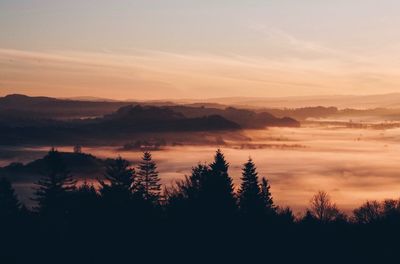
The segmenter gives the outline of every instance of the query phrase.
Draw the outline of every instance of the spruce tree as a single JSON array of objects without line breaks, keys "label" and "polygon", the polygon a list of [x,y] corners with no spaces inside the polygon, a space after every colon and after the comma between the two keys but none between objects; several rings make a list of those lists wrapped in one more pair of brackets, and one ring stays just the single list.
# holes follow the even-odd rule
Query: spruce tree
[{"label": "spruce tree", "polygon": [[122,232],[126,232],[129,226],[137,224],[138,218],[141,218],[145,213],[144,209],[141,207],[143,203],[143,197],[139,194],[135,185],[136,173],[130,162],[120,157],[116,158],[118,159],[110,160],[107,165],[104,180],[99,180],[100,186],[99,192],[100,194],[100,209],[99,213],[103,222],[107,223],[108,229],[104,229],[103,234],[111,236]]},{"label": "spruce tree", "polygon": [[38,202],[38,206],[36,209],[42,214],[64,214],[67,209],[67,197],[70,192],[75,189],[76,181],[72,178],[63,161],[61,154],[56,149],[51,149],[44,159],[45,165],[43,176],[36,184],[34,201]]},{"label": "spruce tree", "polygon": [[160,197],[161,187],[160,180],[157,169],[156,163],[152,159],[152,154],[148,151],[143,152],[142,160],[138,166],[137,179],[137,183],[136,184],[143,194],[143,196],[146,200],[151,201],[158,202]]},{"label": "spruce tree", "polygon": [[225,156],[224,155],[220,149],[218,149],[215,154],[214,159],[214,160],[210,165],[211,170],[215,173],[220,175],[223,177],[229,177],[228,175],[229,163],[225,160]]},{"label": "spruce tree", "polygon": [[262,179],[261,186],[261,195],[262,203],[267,213],[271,213],[276,211],[276,208],[273,201],[272,195],[270,191],[270,186],[267,179],[263,177]]},{"label": "spruce tree", "polygon": [[106,171],[104,177],[107,181],[98,180],[102,188],[109,188],[122,189],[130,192],[134,187],[135,169],[130,167],[130,163],[126,160],[119,156],[117,159],[109,161],[106,167]]},{"label": "spruce tree", "polygon": [[210,170],[207,165],[200,164],[192,168],[192,172],[190,176],[186,176],[185,179],[176,181],[173,185],[166,189],[167,207],[168,213],[172,215],[178,219],[182,219],[184,217],[191,217],[190,221],[198,220],[201,215],[207,212],[208,206],[208,202],[207,198],[208,192],[204,188],[204,182],[209,175]]},{"label": "spruce tree", "polygon": [[13,188],[10,182],[5,178],[0,178],[0,221],[4,221],[11,220],[15,219],[19,214],[20,213],[21,205]]},{"label": "spruce tree", "polygon": [[104,176],[105,180],[99,180],[100,188],[100,193],[102,197],[106,199],[108,203],[111,203],[110,206],[117,204],[128,204],[132,198],[132,194],[135,188],[134,184],[135,180],[135,170],[131,166],[130,162],[120,157],[116,159],[108,161],[106,167],[106,171]]},{"label": "spruce tree", "polygon": [[202,196],[204,196],[204,193],[208,191],[204,188],[206,182],[210,176],[210,169],[208,165],[202,164],[198,164],[197,166],[192,168],[192,174],[186,180],[187,184],[185,185],[189,187],[188,189],[187,187],[188,196],[197,199]]},{"label": "spruce tree", "polygon": [[236,208],[236,202],[232,180],[228,173],[229,165],[220,149],[218,149],[215,154],[213,163],[209,164],[211,169],[208,177],[206,177],[204,184],[204,190],[209,199],[210,207],[214,209],[216,214],[222,214],[229,215],[235,212]]},{"label": "spruce tree", "polygon": [[245,214],[249,214],[253,215],[258,214],[262,214],[263,210],[263,200],[258,180],[258,176],[255,165],[251,158],[244,164],[242,171],[242,175],[241,180],[242,180],[240,188],[238,192],[239,196],[239,203],[240,211]]}]

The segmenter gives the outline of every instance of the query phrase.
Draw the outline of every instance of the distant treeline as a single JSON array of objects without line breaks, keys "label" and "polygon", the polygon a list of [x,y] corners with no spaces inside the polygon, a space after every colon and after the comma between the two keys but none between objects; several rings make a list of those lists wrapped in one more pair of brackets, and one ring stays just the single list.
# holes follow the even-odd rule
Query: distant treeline
[{"label": "distant treeline", "polygon": [[145,103],[125,102],[99,102],[64,100],[45,97],[30,97],[22,95],[9,95],[0,99],[0,144],[9,146],[22,145],[52,145],[57,144],[68,145],[80,142],[86,145],[98,145],[105,142],[110,145],[124,144],[133,137],[139,139],[149,134],[162,135],[169,133],[175,134],[184,132],[190,135],[197,132],[209,132],[213,133],[232,132],[237,132],[243,129],[263,129],[267,127],[299,127],[300,123],[295,119],[287,117],[278,118],[264,111],[259,112],[243,109],[228,107],[219,108],[189,105],[159,104],[151,105]]},{"label": "distant treeline", "polygon": [[193,173],[169,187],[162,187],[156,165],[150,152],[145,151],[139,164],[135,167],[121,157],[108,162],[105,175],[95,183],[79,182],[70,174],[58,150],[52,149],[45,157],[46,171],[35,185],[34,208],[28,208],[21,204],[9,180],[5,178],[0,178],[0,263],[131,263],[178,262],[192,263],[196,261],[207,262],[280,263],[341,263],[349,261],[356,263],[382,263],[399,258],[397,253],[400,230],[400,202],[396,200],[370,201],[355,209],[351,217],[339,210],[326,192],[320,191],[311,198],[309,207],[302,217],[295,217],[290,207],[282,208],[275,205],[267,178],[259,176],[254,162],[250,159],[243,164],[241,182],[236,192],[228,171],[229,165],[221,151],[217,151],[211,164],[199,164],[191,169]]}]

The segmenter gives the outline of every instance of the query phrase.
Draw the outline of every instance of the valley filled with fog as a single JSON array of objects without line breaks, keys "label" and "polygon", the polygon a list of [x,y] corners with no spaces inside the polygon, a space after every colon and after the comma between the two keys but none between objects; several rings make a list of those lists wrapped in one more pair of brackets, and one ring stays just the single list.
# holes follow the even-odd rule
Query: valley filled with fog
[{"label": "valley filled with fog", "polygon": [[[221,148],[230,164],[230,173],[236,184],[240,181],[242,164],[251,156],[257,165],[260,176],[265,176],[270,180],[272,192],[276,203],[281,206],[289,206],[298,212],[306,208],[311,196],[319,190],[327,191],[340,208],[347,211],[368,200],[391,198],[398,198],[400,193],[400,179],[399,170],[400,158],[398,154],[400,150],[400,128],[378,129],[369,126],[364,121],[364,126],[360,128],[349,127],[348,122],[344,126],[341,122],[335,123],[328,122],[306,122],[300,127],[290,128],[286,127],[270,128],[262,130],[244,130],[236,137],[219,135],[220,144],[204,145],[191,145],[165,146],[153,152],[153,156],[158,165],[162,183],[167,185],[190,174],[191,168],[199,163],[210,162],[217,147]],[[25,163],[43,157],[51,146],[40,146],[30,147],[23,146],[19,147],[2,147],[0,161],[0,166],[4,166],[11,162],[20,162]],[[114,158],[120,155],[136,164],[141,155],[140,149],[127,150],[120,147],[109,146],[83,147],[82,151],[93,155],[99,158]],[[23,180],[18,182],[14,185],[25,201],[31,192],[31,181],[38,180],[27,177]],[[60,151],[72,152],[74,146],[54,146]],[[93,175],[78,175],[78,177],[93,179]]]}]

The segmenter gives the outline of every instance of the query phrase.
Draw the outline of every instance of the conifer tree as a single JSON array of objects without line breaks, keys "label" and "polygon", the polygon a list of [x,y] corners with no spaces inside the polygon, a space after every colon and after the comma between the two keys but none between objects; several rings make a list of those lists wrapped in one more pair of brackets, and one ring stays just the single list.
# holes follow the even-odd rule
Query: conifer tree
[{"label": "conifer tree", "polygon": [[49,152],[44,159],[45,165],[44,175],[36,184],[35,193],[35,197],[33,200],[38,202],[38,211],[42,214],[63,214],[67,209],[67,197],[70,191],[74,190],[76,182],[71,176],[64,163],[61,154],[53,148]]},{"label": "conifer tree", "polygon": [[270,186],[268,180],[264,177],[263,176],[261,183],[261,195],[262,203],[264,207],[268,213],[275,212],[276,208],[273,201],[272,195],[270,191]]},{"label": "conifer tree", "polygon": [[112,230],[103,230],[104,233],[109,235],[116,233],[123,232],[128,226],[137,224],[137,219],[145,213],[141,207],[143,201],[143,197],[138,191],[135,184],[136,176],[135,169],[131,166],[130,162],[120,157],[117,158],[109,161],[107,165],[104,180],[99,180],[100,187],[99,191],[100,195],[99,207],[100,207],[99,213],[103,221],[107,222],[107,225],[112,226]]},{"label": "conifer tree", "polygon": [[250,157],[249,160],[245,163],[243,167],[241,180],[242,180],[240,188],[238,192],[239,196],[239,206],[242,213],[254,215],[255,214],[262,214],[263,210],[263,199],[258,180],[258,176],[255,165]]},{"label": "conifer tree", "polygon": [[221,213],[232,214],[236,209],[236,202],[232,180],[228,173],[229,165],[226,161],[224,156],[220,149],[218,149],[215,155],[213,163],[209,164],[211,169],[208,177],[206,177],[204,184],[204,191],[209,197],[210,203],[210,207],[213,208]]},{"label": "conifer tree", "polygon": [[105,177],[106,181],[98,180],[102,188],[111,188],[124,190],[128,192],[132,191],[134,187],[135,169],[130,167],[130,163],[126,160],[121,157],[117,157],[119,158],[109,161],[106,167]]},{"label": "conifer tree", "polygon": [[211,170],[215,173],[220,175],[224,177],[229,177],[228,175],[229,163],[225,160],[225,156],[224,155],[220,149],[218,149],[214,157],[214,160],[210,165]]},{"label": "conifer tree", "polygon": [[143,152],[142,161],[138,164],[137,180],[136,185],[139,187],[137,187],[142,193],[144,198],[147,200],[156,202],[159,201],[161,189],[160,179],[158,173],[156,163],[152,159],[152,154],[148,151]]},{"label": "conifer tree", "polygon": [[202,164],[198,164],[197,166],[192,168],[192,172],[190,176],[186,176],[185,179],[176,181],[174,184],[166,189],[165,193],[167,200],[167,206],[169,213],[176,217],[181,218],[184,216],[193,218],[188,221],[198,220],[200,215],[205,213],[208,209],[207,190],[204,189],[204,183],[206,179],[209,175],[210,170],[208,166]]},{"label": "conifer tree", "polygon": [[13,188],[10,182],[5,178],[0,178],[0,221],[7,220],[11,220],[18,216],[20,212],[21,206],[14,189]]},{"label": "conifer tree", "polygon": [[116,206],[127,205],[130,203],[135,187],[134,185],[135,181],[135,170],[131,166],[130,162],[126,160],[121,157],[111,160],[107,163],[105,175],[104,176],[105,180],[99,180],[101,197],[105,199],[109,203],[110,207]]},{"label": "conifer tree", "polygon": [[188,194],[188,196],[193,198],[198,199],[205,195],[206,189],[204,188],[210,176],[210,169],[208,165],[204,164],[198,164],[197,166],[192,168],[192,174],[186,179],[187,183],[186,186],[190,186],[187,190]]}]

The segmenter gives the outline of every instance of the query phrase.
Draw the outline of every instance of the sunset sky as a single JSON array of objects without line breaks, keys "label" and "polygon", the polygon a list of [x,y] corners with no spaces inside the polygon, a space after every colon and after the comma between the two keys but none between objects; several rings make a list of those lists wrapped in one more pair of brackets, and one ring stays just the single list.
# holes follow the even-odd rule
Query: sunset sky
[{"label": "sunset sky", "polygon": [[93,96],[120,99],[160,99],[244,96],[254,97],[353,94],[371,94],[400,92],[400,2],[395,0],[342,0],[332,1],[310,0],[299,1],[287,0],[162,0],[68,1],[40,0],[0,0],[0,95],[19,93],[62,97],[83,96]]}]

